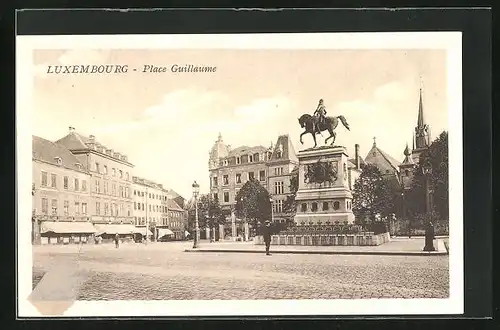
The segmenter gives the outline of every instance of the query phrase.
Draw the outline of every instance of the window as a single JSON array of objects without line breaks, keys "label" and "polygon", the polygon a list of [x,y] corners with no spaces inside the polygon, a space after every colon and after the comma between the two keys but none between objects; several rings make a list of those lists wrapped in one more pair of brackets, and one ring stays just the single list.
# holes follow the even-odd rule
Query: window
[{"label": "window", "polygon": [[248,172],[248,176],[249,180],[254,180],[255,176],[254,178],[254,172]]},{"label": "window", "polygon": [[41,199],[42,203],[42,214],[48,214],[48,199],[44,198]]},{"label": "window", "polygon": [[223,165],[226,166],[228,165],[228,160],[227,159],[223,161]]},{"label": "window", "polygon": [[249,155],[248,158],[249,156],[249,161],[251,164],[254,160],[253,155]]},{"label": "window", "polygon": [[236,182],[237,184],[241,183],[241,175],[242,174],[238,173],[236,175]]},{"label": "window", "polygon": [[315,202],[313,202],[311,207],[311,211],[316,212],[318,209],[318,204]]},{"label": "window", "polygon": [[42,171],[41,173],[42,175],[41,182],[41,186],[42,186],[46,187],[48,183],[48,176],[47,172]]},{"label": "window", "polygon": [[323,208],[321,208],[325,211],[329,209],[329,207],[328,202],[323,202]]},{"label": "window", "polygon": [[218,193],[213,193],[213,199],[216,201],[218,201]]},{"label": "window", "polygon": [[148,197],[151,198],[151,193],[148,193]]},{"label": "window", "polygon": [[277,167],[279,168],[275,168],[274,171],[276,176],[283,175],[283,167]]},{"label": "window", "polygon": [[68,176],[64,176],[63,181],[63,186],[66,191],[68,188],[68,183],[69,179]]},{"label": "window", "polygon": [[145,209],[145,205],[146,204],[142,203],[142,208],[143,212]]},{"label": "window", "polygon": [[224,202],[227,203],[229,202],[229,192],[224,192]]},{"label": "window", "polygon": [[52,209],[52,215],[57,215],[57,209],[58,203],[57,199],[52,199],[51,205]]},{"label": "window", "polygon": [[116,175],[116,169],[114,168],[112,168],[112,176],[115,177]]},{"label": "window", "polygon": [[119,170],[119,177],[122,178],[123,178],[123,174],[122,170]]},{"label": "window", "polygon": [[216,187],[218,186],[218,178],[217,177],[213,177],[213,186]]},{"label": "window", "polygon": [[228,185],[229,183],[228,179],[228,175],[224,175],[223,178],[223,183],[224,185]]},{"label": "window", "polygon": [[120,195],[118,196],[123,197],[123,187],[121,186],[119,186],[119,193]]},{"label": "window", "polygon": [[52,188],[56,188],[57,186],[57,175],[55,174],[51,174],[51,186]]},{"label": "window", "polygon": [[100,202],[96,202],[96,215],[100,215]]},{"label": "window", "polygon": [[104,194],[108,194],[108,182],[105,181],[104,184]]},{"label": "window", "polygon": [[405,176],[409,176],[409,170],[405,170],[404,174],[405,172]]},{"label": "window", "polygon": [[86,180],[82,180],[82,191],[86,191],[87,189]]},{"label": "window", "polygon": [[86,215],[87,213],[87,203],[82,203],[82,214]]},{"label": "window", "polygon": [[274,185],[275,194],[283,194],[284,192],[284,183],[281,181],[277,182],[275,182]]},{"label": "window", "polygon": [[109,205],[108,203],[104,203],[104,215],[107,215],[109,212]]},{"label": "window", "polygon": [[80,204],[79,202],[75,202],[75,215],[79,215],[80,213]]},{"label": "window", "polygon": [[134,192],[134,196],[137,195],[137,191],[135,189]]},{"label": "window", "polygon": [[126,172],[126,179],[128,182],[129,178],[129,174],[130,173]]},{"label": "window", "polygon": [[149,211],[151,212],[152,211],[151,206],[150,204],[149,206]]},{"label": "window", "polygon": [[75,177],[74,182],[74,190],[77,191],[79,190],[79,179],[76,179]]},{"label": "window", "polygon": [[334,210],[338,210],[340,207],[340,203],[337,201],[335,201],[333,205]]},{"label": "window", "polygon": [[104,171],[104,174],[107,175],[108,173],[108,168],[105,164],[103,167]]},{"label": "window", "polygon": [[64,215],[66,215],[66,217],[69,213],[69,201],[65,200],[64,203]]},{"label": "window", "polygon": [[259,173],[259,180],[261,181],[265,181],[265,177],[266,177],[264,169],[263,171],[262,169]]},{"label": "window", "polygon": [[128,205],[127,206],[127,216],[130,216],[131,214],[131,208],[130,204]]},{"label": "window", "polygon": [[111,216],[114,216],[115,214],[115,204],[113,203],[110,204]]},{"label": "window", "polygon": [[301,211],[303,212],[307,211],[307,204],[306,203],[302,203],[301,206]]},{"label": "window", "polygon": [[100,184],[99,180],[95,180],[95,191],[96,193],[100,193]]},{"label": "window", "polygon": [[275,203],[275,212],[279,213],[283,212],[283,200],[276,200]]},{"label": "window", "polygon": [[95,169],[97,173],[100,173],[100,164],[96,162],[95,165]]},{"label": "window", "polygon": [[112,184],[112,196],[116,196],[116,184]]},{"label": "window", "polygon": [[260,158],[260,156],[257,152],[255,155],[254,153],[254,160],[255,162],[259,162]]},{"label": "window", "polygon": [[241,164],[241,157],[239,156],[237,157],[236,158],[236,164]]}]

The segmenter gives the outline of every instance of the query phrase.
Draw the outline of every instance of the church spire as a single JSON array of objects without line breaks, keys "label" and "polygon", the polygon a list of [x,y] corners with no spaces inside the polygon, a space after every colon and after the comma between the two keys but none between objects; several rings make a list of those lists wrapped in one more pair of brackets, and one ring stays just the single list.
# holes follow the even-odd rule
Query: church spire
[{"label": "church spire", "polygon": [[422,91],[422,87],[420,87],[419,98],[418,118],[417,121],[417,127],[424,127],[425,124],[423,110]]}]

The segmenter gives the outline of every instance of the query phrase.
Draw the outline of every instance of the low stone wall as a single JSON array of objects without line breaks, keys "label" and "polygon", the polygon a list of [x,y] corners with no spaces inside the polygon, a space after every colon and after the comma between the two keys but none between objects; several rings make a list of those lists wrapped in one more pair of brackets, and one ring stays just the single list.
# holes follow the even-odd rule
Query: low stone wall
[{"label": "low stone wall", "polygon": [[[366,232],[367,233],[351,234],[329,234],[307,235],[273,235],[271,238],[271,245],[291,245],[314,246],[377,246],[386,243],[390,241],[390,236],[389,232],[376,235],[374,233]],[[254,244],[259,245],[263,245],[264,241],[262,236],[256,236],[254,239]]]}]

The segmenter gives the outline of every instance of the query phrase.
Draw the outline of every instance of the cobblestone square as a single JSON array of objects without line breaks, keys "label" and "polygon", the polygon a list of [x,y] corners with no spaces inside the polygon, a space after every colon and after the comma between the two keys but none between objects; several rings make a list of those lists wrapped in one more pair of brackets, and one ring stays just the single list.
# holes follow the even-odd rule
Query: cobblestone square
[{"label": "cobblestone square", "polygon": [[[191,247],[192,243],[156,243],[148,245],[137,244],[123,245],[116,249],[113,245],[87,246],[51,246],[33,247],[33,283],[35,287],[45,273],[55,266],[64,266],[87,278],[76,291],[78,300],[160,300],[191,299],[196,300],[215,299],[337,299],[388,298],[446,298],[449,294],[449,267],[448,256],[402,256],[277,254],[270,256],[263,254],[215,253],[185,253],[185,249]],[[66,278],[61,273],[61,282]]]}]

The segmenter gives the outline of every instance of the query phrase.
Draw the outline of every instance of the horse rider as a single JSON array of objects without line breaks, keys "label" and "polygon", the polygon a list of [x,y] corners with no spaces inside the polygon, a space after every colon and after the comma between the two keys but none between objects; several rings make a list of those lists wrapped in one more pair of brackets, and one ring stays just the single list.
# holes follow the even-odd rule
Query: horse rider
[{"label": "horse rider", "polygon": [[321,133],[320,129],[319,128],[319,123],[322,122],[326,115],[327,114],[326,109],[323,102],[323,99],[320,99],[317,108],[314,112],[314,116],[316,119],[314,122],[314,132]]}]

